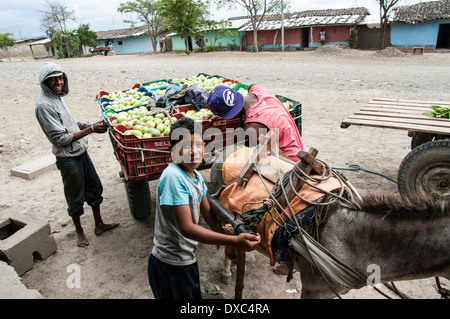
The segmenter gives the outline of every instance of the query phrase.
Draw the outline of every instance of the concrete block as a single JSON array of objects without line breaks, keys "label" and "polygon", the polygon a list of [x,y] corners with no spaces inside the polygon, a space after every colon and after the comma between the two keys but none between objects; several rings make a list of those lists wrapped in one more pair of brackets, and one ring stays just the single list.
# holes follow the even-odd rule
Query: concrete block
[{"label": "concrete block", "polygon": [[4,261],[14,268],[20,277],[29,270],[33,268],[34,264],[34,259],[45,259],[56,251],[57,247],[55,239],[51,234],[50,226],[48,222],[16,213],[3,213],[0,217],[0,260]]},{"label": "concrete block", "polygon": [[4,262],[0,261],[0,283],[1,281],[0,290],[0,299],[40,299],[44,297],[38,291],[33,289],[29,289],[22,283],[20,278],[14,268],[10,266]]},{"label": "concrete block", "polygon": [[10,170],[11,175],[19,177],[26,179],[31,179],[43,173],[56,168],[56,159],[54,155],[49,155],[32,161],[17,167]]}]

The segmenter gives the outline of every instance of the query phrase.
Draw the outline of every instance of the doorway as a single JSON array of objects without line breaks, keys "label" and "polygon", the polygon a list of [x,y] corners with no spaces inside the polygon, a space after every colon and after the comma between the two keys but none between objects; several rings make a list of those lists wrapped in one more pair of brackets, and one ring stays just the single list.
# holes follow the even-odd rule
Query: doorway
[{"label": "doorway", "polygon": [[436,48],[445,48],[450,49],[450,24],[440,24],[439,29],[438,37],[437,41]]},{"label": "doorway", "polygon": [[302,48],[306,48],[309,47],[309,28],[302,28],[301,41],[301,46]]}]

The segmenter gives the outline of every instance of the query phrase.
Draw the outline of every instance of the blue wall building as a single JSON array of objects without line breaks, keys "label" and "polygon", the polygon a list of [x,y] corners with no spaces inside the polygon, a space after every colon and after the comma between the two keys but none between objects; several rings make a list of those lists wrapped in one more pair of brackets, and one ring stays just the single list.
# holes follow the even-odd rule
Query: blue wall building
[{"label": "blue wall building", "polygon": [[421,3],[415,5],[398,7],[394,8],[394,16],[390,24],[391,28],[391,44],[395,47],[407,50],[416,47],[424,47],[425,50],[433,50],[437,48],[445,48],[450,49],[450,1],[436,1]]},{"label": "blue wall building", "polygon": [[[153,52],[153,47],[151,37],[147,33],[147,28],[144,26],[141,27],[128,29],[122,29],[106,31],[97,32],[98,39],[97,42],[97,46],[107,46],[111,41],[113,46],[113,51],[117,54],[131,54],[149,52]],[[161,38],[157,37],[157,52],[161,51],[160,50],[160,39]]]}]

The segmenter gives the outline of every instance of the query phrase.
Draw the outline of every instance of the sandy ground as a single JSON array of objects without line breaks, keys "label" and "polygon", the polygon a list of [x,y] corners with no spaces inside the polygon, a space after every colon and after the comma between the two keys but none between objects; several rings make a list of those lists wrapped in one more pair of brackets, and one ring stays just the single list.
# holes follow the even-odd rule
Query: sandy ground
[{"label": "sandy ground", "polygon": [[[205,73],[222,75],[249,84],[255,82],[265,85],[277,93],[303,103],[303,138],[306,144],[319,150],[318,157],[335,167],[345,167],[349,164],[358,164],[365,168],[396,179],[399,165],[410,149],[410,140],[406,131],[352,126],[347,129],[340,129],[340,121],[357,110],[374,97],[416,100],[450,100],[450,53],[427,53],[421,56],[381,56],[372,51],[332,50],[328,52],[262,52],[258,54],[243,52],[199,53],[188,55],[171,53],[158,55],[100,56],[55,61],[68,73],[70,93],[65,99],[73,115],[80,120],[97,121],[100,117],[100,108],[94,97],[102,90],[110,92],[131,88],[135,83]],[[34,268],[22,276],[22,282],[31,289],[37,289],[45,298],[153,298],[147,279],[147,260],[153,245],[154,214],[145,220],[134,220],[130,214],[123,184],[118,176],[120,168],[107,135],[89,135],[89,152],[104,186],[104,202],[101,207],[105,222],[120,222],[120,227],[99,237],[94,235],[94,223],[90,208],[86,207],[82,222],[90,242],[88,248],[77,248],[74,228],[67,214],[60,173],[55,169],[30,181],[10,176],[10,169],[51,153],[51,148],[34,117],[35,100],[39,96],[38,73],[43,61],[10,58],[0,62],[0,103],[2,126],[0,133],[1,154],[0,212],[17,212],[49,221],[58,246],[57,252],[44,261],[36,262]],[[285,277],[274,274],[267,257],[256,252],[250,255],[245,281],[244,298],[289,299],[300,298],[301,282],[298,272],[288,284]],[[203,292],[205,299],[221,298],[230,299],[234,297],[234,285],[224,285],[220,280],[223,250],[217,250],[215,246],[200,245],[198,256],[202,285],[219,291],[218,296]],[[398,193],[396,184],[382,177],[360,171],[344,173],[361,193],[374,190],[393,193]],[[419,280],[397,283],[399,289],[415,298],[438,299],[433,278]],[[68,288],[67,281],[71,274],[67,268],[74,263],[80,267],[81,288]],[[383,298],[369,288],[351,291],[342,298]],[[153,201],[157,181],[150,182]],[[202,170],[205,180],[209,183],[209,170]],[[237,270],[233,265],[233,282]],[[449,287],[448,281],[443,280],[444,287]]]}]

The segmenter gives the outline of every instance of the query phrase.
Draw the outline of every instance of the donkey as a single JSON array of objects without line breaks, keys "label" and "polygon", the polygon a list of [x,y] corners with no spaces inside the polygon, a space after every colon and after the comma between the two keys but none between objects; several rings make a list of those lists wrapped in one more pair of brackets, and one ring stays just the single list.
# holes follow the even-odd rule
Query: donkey
[{"label": "donkey", "polygon": [[[443,277],[450,280],[450,202],[437,202],[430,200],[408,198],[399,196],[368,194],[353,205],[343,204],[337,201],[329,206],[326,215],[318,217],[323,221],[317,226],[318,241],[322,247],[332,253],[334,257],[364,278],[375,278],[374,282],[359,280],[357,284],[351,287],[343,285],[320,272],[316,265],[307,260],[293,244],[294,266],[300,273],[302,288],[301,298],[331,298],[347,292],[351,289],[358,289],[372,283],[379,283],[435,277]],[[216,192],[223,183],[222,172],[223,158],[216,160],[211,169],[211,193]],[[370,276],[375,269],[379,270],[375,276]],[[319,214],[318,209],[314,214]]]}]

